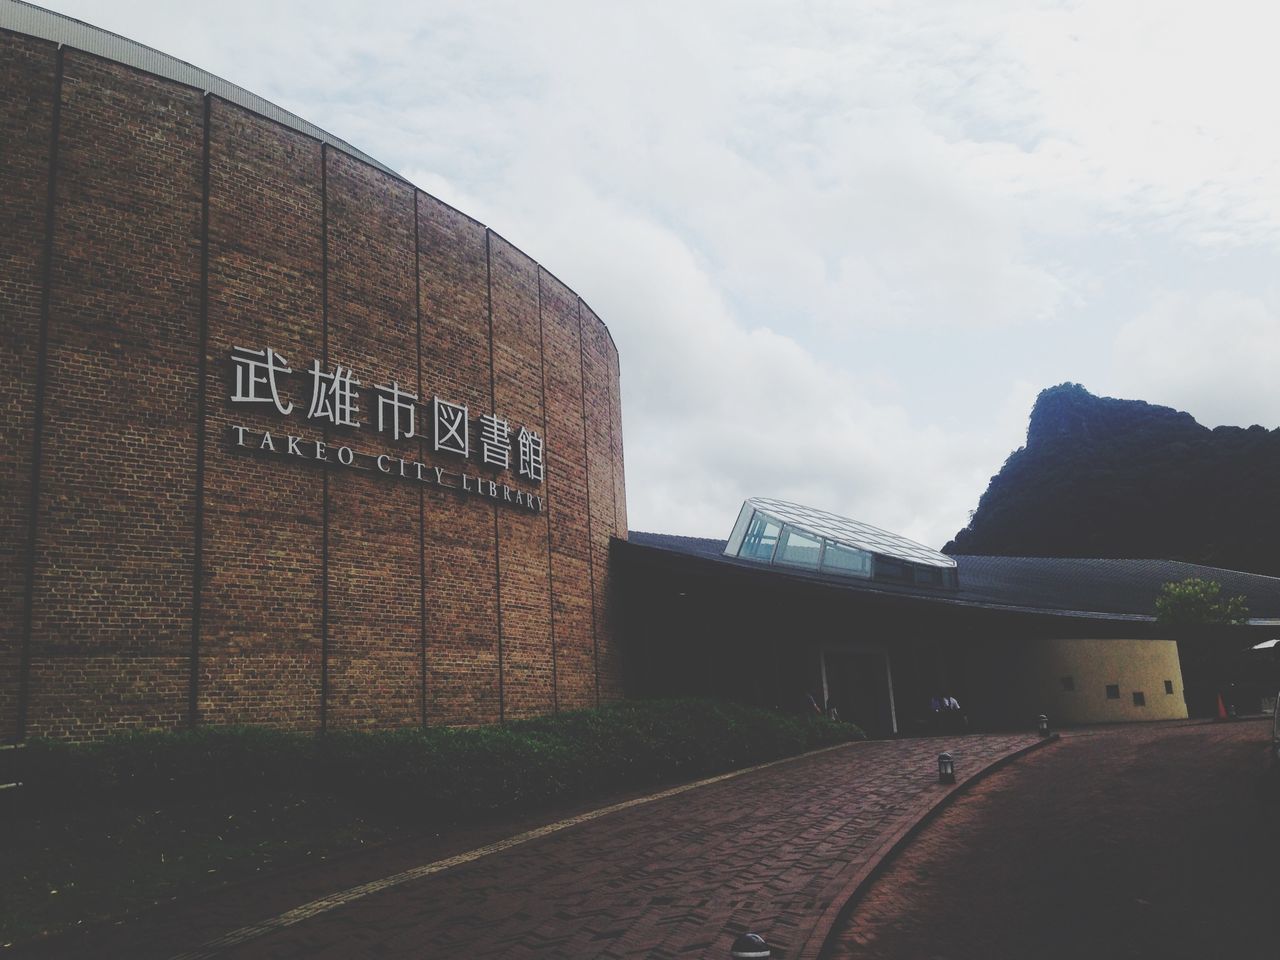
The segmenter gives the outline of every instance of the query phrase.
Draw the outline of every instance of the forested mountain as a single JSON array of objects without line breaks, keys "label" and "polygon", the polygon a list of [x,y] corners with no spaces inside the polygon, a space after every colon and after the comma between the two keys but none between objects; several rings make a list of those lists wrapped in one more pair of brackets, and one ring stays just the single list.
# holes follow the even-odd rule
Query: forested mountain
[{"label": "forested mountain", "polygon": [[1025,446],[1013,452],[983,494],[968,525],[943,550],[957,554],[1175,559],[1280,576],[1280,429],[1269,431],[1260,426],[1205,428],[1186,413],[1140,401],[1096,397],[1080,385],[1067,383],[1041,391],[1032,411]]}]

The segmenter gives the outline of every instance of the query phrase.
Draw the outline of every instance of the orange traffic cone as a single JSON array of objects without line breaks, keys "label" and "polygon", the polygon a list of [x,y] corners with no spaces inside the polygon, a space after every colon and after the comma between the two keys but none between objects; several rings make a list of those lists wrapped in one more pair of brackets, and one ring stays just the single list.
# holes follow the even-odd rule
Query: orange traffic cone
[{"label": "orange traffic cone", "polygon": [[1221,693],[1219,693],[1217,698],[1218,716],[1219,719],[1228,719],[1228,715]]}]

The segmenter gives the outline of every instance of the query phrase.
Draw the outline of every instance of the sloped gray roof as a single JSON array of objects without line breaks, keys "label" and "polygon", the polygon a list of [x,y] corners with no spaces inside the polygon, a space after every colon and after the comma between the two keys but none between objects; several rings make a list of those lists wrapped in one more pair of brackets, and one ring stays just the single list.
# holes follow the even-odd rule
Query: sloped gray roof
[{"label": "sloped gray roof", "polygon": [[[1168,560],[1125,559],[1040,558],[956,555],[960,588],[942,595],[928,588],[850,580],[815,574],[779,570],[777,575],[822,580],[840,588],[916,596],[944,602],[1123,619],[1153,619],[1156,598],[1163,583],[1195,577],[1219,582],[1226,596],[1245,595],[1251,621],[1280,619],[1280,578]],[[745,562],[722,556],[727,541],[630,531],[629,543],[635,546],[666,551],[734,566],[745,566]]]}]

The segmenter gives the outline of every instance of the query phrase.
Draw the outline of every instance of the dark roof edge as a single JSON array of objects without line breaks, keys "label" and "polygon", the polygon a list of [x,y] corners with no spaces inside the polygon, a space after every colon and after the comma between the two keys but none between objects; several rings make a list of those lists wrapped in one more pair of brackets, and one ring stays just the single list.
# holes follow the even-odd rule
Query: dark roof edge
[{"label": "dark roof edge", "polygon": [[[1188,561],[1155,557],[1127,557],[1121,558],[1099,557],[1060,557],[995,554],[950,554],[954,559],[991,560],[1014,560],[1064,562],[1078,561],[1083,562],[1147,563],[1175,564],[1194,569],[1275,581],[1280,586],[1280,577],[1255,572],[1220,567]],[[638,534],[644,537],[667,538],[683,541],[691,541],[724,547],[728,541],[716,538],[663,534],[646,531],[629,531],[629,535]]]},{"label": "dark roof edge", "polygon": [[1020,556],[1001,554],[950,554],[953,558],[964,559],[1018,560],[1064,562],[1149,563],[1174,564],[1195,569],[1230,574],[1234,576],[1244,576],[1275,581],[1280,585],[1280,577],[1249,571],[1224,568],[1188,561],[1155,557],[1068,557]]},{"label": "dark roof edge", "polygon": [[[723,564],[737,569],[782,577],[795,582],[805,583],[847,592],[886,598],[902,599],[991,611],[1052,616],[1074,619],[1107,620],[1135,623],[1154,623],[1156,618],[1150,615],[1113,613],[991,603],[925,593],[885,590],[850,582],[838,581],[787,568],[767,567],[727,557],[717,558],[705,555],[690,553],[659,545],[639,543],[614,537],[614,542],[625,545],[626,549],[672,555],[707,564]],[[685,539],[719,543],[709,538],[690,538]]]},{"label": "dark roof edge", "polygon": [[266,99],[184,60],[90,23],[19,0],[0,0],[0,28],[65,46],[218,96],[229,103],[242,107],[343,151],[403,181],[398,173],[347,142]]}]

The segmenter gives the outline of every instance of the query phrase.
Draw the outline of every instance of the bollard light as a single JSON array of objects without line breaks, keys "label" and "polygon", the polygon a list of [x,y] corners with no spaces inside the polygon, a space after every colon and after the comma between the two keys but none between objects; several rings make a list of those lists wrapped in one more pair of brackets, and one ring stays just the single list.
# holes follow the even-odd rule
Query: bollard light
[{"label": "bollard light", "polygon": [[1038,718],[1038,728],[1040,736],[1046,738],[1050,736],[1049,721],[1047,715],[1041,714]]},{"label": "bollard light", "polygon": [[745,933],[736,938],[731,949],[731,958],[771,958],[771,950],[762,936],[754,933]]},{"label": "bollard light", "polygon": [[945,784],[954,784],[956,781],[954,759],[949,753],[945,752],[938,756],[938,770],[939,782]]}]

